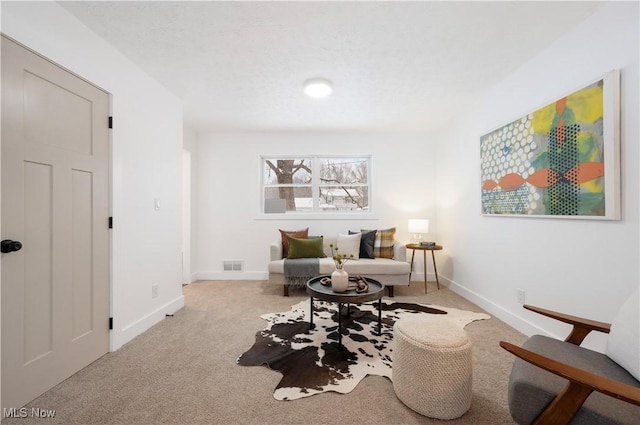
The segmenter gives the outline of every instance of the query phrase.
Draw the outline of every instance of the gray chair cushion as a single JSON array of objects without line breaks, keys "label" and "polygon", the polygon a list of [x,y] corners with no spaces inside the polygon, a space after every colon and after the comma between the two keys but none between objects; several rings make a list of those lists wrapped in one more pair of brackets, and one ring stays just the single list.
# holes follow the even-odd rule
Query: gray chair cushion
[{"label": "gray chair cushion", "polygon": [[[568,381],[520,359],[516,359],[511,372],[508,393],[508,397],[511,416],[519,425],[530,424],[565,387]],[[558,340],[535,334],[522,345],[526,349],[590,372],[640,388],[640,383],[625,370],[603,354]],[[640,406],[636,406],[593,391],[571,423],[573,425],[622,425],[640,425]]]}]

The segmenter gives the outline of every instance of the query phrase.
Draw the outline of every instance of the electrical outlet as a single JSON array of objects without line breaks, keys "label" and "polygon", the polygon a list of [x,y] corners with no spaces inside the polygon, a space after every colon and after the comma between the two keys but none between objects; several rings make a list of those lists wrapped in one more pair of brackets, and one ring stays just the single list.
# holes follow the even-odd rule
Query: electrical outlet
[{"label": "electrical outlet", "polygon": [[159,284],[157,283],[153,283],[152,286],[152,298],[157,298],[159,294]]},{"label": "electrical outlet", "polygon": [[525,291],[521,289],[518,289],[517,292],[517,299],[519,304],[524,305],[525,303]]}]

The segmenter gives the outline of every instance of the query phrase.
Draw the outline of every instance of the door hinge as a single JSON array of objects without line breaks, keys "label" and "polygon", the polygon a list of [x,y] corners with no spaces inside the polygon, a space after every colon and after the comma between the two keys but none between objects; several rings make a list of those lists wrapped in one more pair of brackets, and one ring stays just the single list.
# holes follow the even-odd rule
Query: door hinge
[{"label": "door hinge", "polygon": [[113,330],[113,317],[110,317],[109,320],[109,330]]},{"label": "door hinge", "polygon": [[111,229],[113,228],[113,218],[111,215],[108,220],[108,228]]},{"label": "door hinge", "polygon": [[113,128],[113,118],[114,117],[110,116],[108,118],[108,128],[111,129]]}]

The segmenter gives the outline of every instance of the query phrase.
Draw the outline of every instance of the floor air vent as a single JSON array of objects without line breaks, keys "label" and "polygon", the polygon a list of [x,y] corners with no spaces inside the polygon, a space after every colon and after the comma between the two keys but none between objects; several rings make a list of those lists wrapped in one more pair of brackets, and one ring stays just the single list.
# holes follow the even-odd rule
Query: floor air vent
[{"label": "floor air vent", "polygon": [[235,272],[239,272],[243,271],[243,261],[239,260],[227,260],[223,261],[223,271],[228,272],[232,271]]}]

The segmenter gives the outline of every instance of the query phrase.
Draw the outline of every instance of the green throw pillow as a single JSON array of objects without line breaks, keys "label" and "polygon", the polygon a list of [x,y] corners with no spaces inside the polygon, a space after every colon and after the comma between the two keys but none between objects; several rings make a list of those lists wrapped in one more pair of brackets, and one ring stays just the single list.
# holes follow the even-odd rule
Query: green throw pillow
[{"label": "green throw pillow", "polygon": [[287,235],[288,244],[289,246],[287,259],[310,258],[316,258],[325,257],[323,249],[323,239],[322,237],[310,239],[305,239],[295,238]]}]

